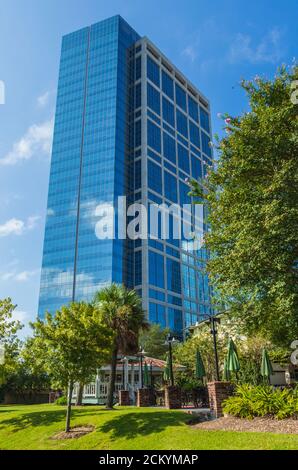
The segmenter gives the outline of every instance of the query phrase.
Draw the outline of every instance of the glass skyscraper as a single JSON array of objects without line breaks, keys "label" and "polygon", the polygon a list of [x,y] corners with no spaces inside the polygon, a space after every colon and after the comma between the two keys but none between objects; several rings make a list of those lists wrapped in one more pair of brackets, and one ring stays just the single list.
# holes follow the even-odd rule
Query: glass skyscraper
[{"label": "glass skyscraper", "polygon": [[[173,233],[175,214],[169,214],[169,232],[166,239],[147,238],[133,240],[122,237],[99,239],[96,235],[96,224],[99,218],[98,206],[111,205],[117,209],[118,196],[126,196],[127,204],[140,203],[147,208],[152,204],[192,204],[187,178],[204,178],[208,167],[212,163],[210,115],[210,103],[163,54],[145,37],[140,37],[119,15],[65,36],[62,45],[46,222],[38,316],[43,317],[46,311],[54,312],[62,305],[74,300],[90,300],[98,289],[112,282],[122,283],[139,291],[150,322],[167,326],[179,336],[183,336],[185,329],[211,312],[209,283],[204,268],[208,255],[204,247],[197,246],[187,237],[178,240]],[[192,232],[195,221],[194,209],[189,209],[189,231]],[[201,233],[207,230],[202,213],[199,224]],[[118,217],[115,217],[115,233],[118,233]]]}]

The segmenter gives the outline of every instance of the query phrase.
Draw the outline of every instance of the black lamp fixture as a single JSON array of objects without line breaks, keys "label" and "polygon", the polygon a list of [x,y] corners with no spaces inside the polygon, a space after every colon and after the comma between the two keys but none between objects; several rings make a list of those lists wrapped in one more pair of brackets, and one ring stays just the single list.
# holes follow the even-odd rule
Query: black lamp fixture
[{"label": "black lamp fixture", "polygon": [[[202,324],[208,322],[210,325],[210,334],[212,334],[213,342],[214,353],[215,365],[215,377],[216,381],[220,381],[219,364],[218,356],[217,343],[217,324],[220,324],[220,319],[218,316],[214,315],[210,315],[204,314],[205,315],[201,315],[201,317],[206,317],[206,319],[201,322]],[[188,327],[188,331],[192,331],[200,325],[199,321],[195,325]]]},{"label": "black lamp fixture", "polygon": [[170,376],[170,382],[171,386],[174,386],[174,381],[173,366],[172,347],[175,343],[179,342],[173,335],[169,334],[168,333],[165,343],[165,345],[168,345],[169,351],[169,358]]},{"label": "black lamp fixture", "polygon": [[141,346],[137,355],[139,356],[140,360],[140,365],[141,381],[141,387],[142,389],[144,384],[143,375],[143,359],[147,353],[144,350],[142,346]]}]

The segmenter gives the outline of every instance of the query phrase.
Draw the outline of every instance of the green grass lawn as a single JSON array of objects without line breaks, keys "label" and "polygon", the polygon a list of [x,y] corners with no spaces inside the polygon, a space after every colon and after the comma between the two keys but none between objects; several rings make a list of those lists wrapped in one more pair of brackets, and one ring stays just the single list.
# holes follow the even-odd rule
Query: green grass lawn
[{"label": "green grass lawn", "polygon": [[82,407],[73,409],[72,426],[91,424],[95,426],[95,431],[78,439],[58,441],[50,439],[53,435],[64,429],[65,413],[65,408],[54,405],[41,405],[15,406],[0,406],[0,450],[15,449],[21,450],[34,449],[85,449],[108,450],[165,450],[169,449],[188,450],[219,449],[298,449],[298,436],[277,434],[228,432],[229,431],[213,431],[197,430],[186,424],[191,416],[179,411],[171,411],[155,408],[141,408],[125,407],[117,408],[113,411],[106,411],[101,407]]}]

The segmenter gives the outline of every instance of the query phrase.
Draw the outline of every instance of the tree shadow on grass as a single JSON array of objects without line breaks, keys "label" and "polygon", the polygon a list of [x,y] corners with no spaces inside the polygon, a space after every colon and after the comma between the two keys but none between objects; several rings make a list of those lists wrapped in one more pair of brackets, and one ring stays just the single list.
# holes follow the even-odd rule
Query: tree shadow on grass
[{"label": "tree shadow on grass", "polygon": [[116,416],[101,426],[98,430],[98,432],[107,433],[112,432],[111,437],[113,439],[123,438],[131,439],[140,436],[144,436],[160,432],[169,427],[180,426],[187,422],[188,416],[181,413],[157,411],[155,412],[145,412],[129,413],[120,416]]},{"label": "tree shadow on grass", "polygon": [[[66,408],[62,408],[61,410],[51,410],[50,408],[47,410],[28,412],[29,413],[23,412],[14,417],[0,421],[0,430],[10,427],[12,432],[16,432],[22,430],[26,428],[42,426],[47,426],[51,425],[55,423],[61,423],[63,427],[66,416]],[[80,409],[72,409],[71,419],[82,417],[90,415],[95,415],[94,410]],[[100,414],[100,411],[96,413],[96,415]]]}]

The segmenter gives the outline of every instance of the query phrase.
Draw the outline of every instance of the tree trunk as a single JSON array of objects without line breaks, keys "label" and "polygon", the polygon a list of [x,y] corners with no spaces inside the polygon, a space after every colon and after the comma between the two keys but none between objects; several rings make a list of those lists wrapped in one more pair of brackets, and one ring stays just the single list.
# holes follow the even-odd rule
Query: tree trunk
[{"label": "tree trunk", "polygon": [[112,353],[111,368],[109,384],[108,390],[108,394],[106,408],[109,409],[113,409],[113,399],[115,386],[116,372],[117,362],[118,348],[116,344],[114,344],[113,352]]},{"label": "tree trunk", "polygon": [[78,387],[78,390],[76,400],[76,406],[80,406],[82,405],[83,393],[84,388],[84,384],[80,383]]},{"label": "tree trunk", "polygon": [[67,412],[66,419],[66,423],[65,432],[67,432],[67,434],[70,430],[70,425],[71,409],[72,403],[71,405],[73,390],[73,382],[70,382],[69,384],[68,395]]}]

